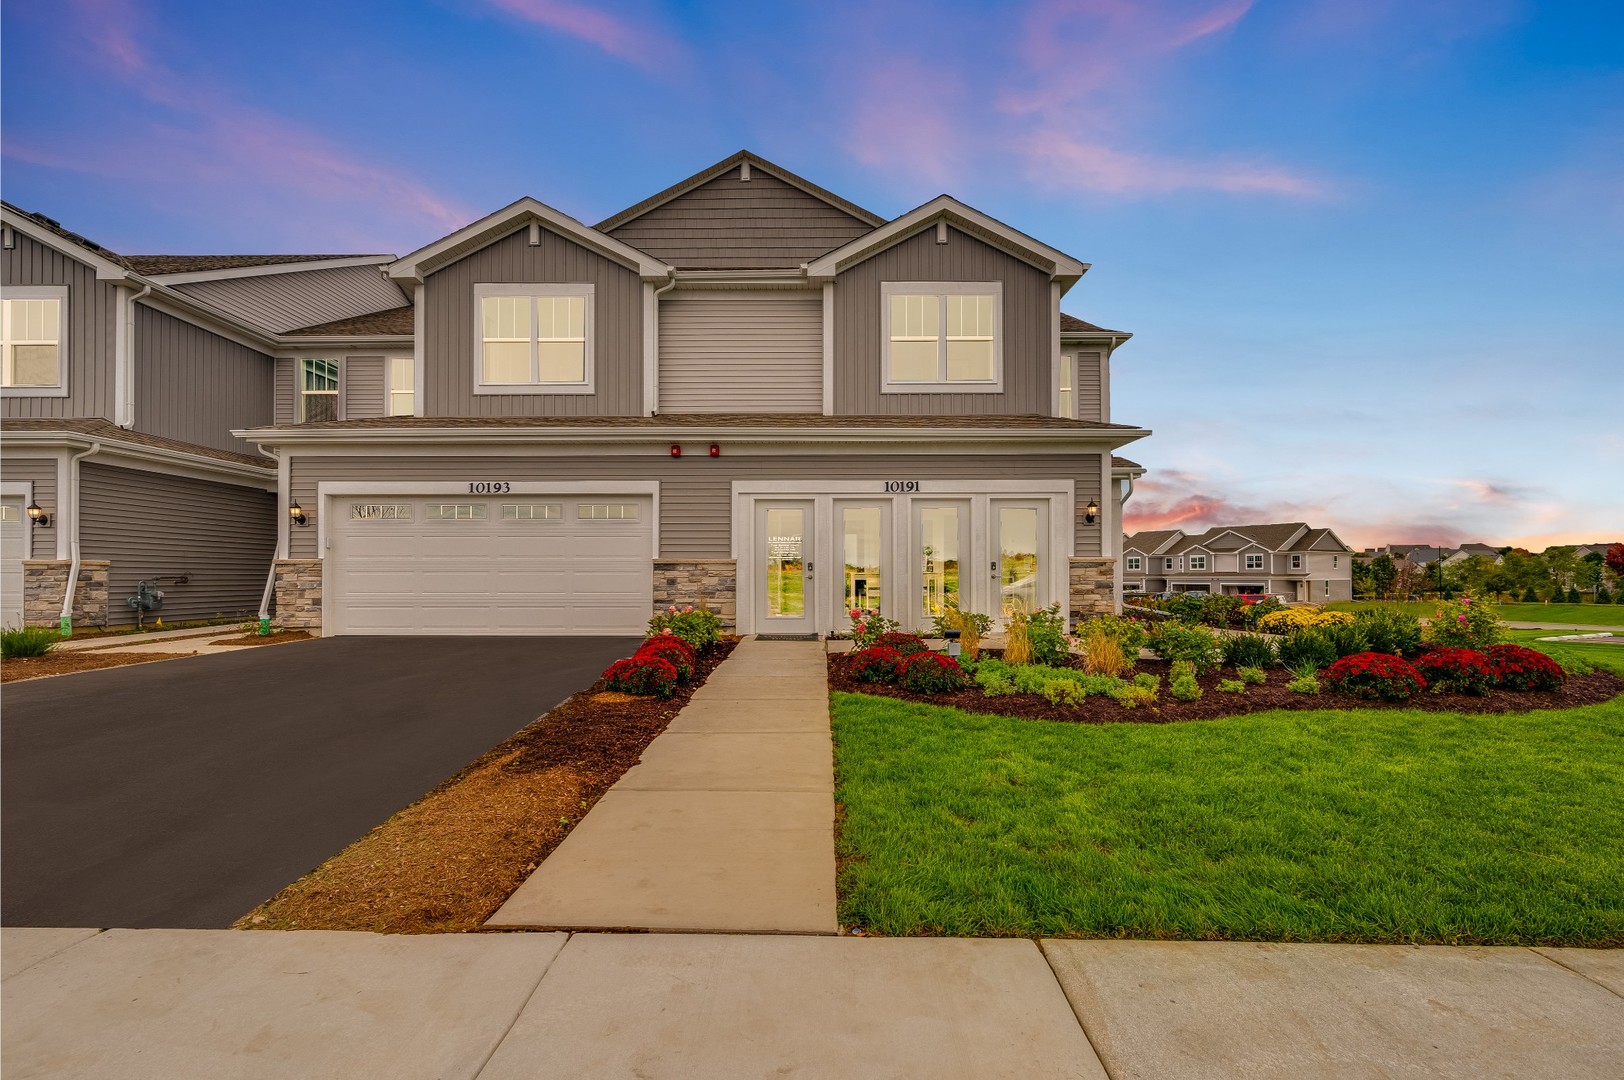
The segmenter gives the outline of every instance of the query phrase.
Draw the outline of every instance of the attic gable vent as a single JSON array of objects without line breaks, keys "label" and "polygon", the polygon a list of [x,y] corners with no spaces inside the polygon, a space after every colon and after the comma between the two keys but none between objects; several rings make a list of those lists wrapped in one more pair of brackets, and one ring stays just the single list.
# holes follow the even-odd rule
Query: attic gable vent
[{"label": "attic gable vent", "polygon": [[745,161],[740,164],[740,174],[739,178],[741,182],[749,182],[751,178],[750,162]]}]

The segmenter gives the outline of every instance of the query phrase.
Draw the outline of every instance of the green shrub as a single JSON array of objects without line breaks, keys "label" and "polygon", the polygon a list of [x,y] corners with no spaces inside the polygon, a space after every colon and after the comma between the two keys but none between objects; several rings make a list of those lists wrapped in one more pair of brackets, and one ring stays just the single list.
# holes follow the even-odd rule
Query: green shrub
[{"label": "green shrub", "polygon": [[1369,651],[1365,629],[1356,622],[1347,624],[1327,624],[1316,628],[1333,647],[1338,658]]},{"label": "green shrub", "polygon": [[1599,584],[1596,589],[1594,595],[1594,602],[1599,605],[1604,605],[1611,604],[1613,600],[1612,596],[1605,584]]},{"label": "green shrub", "polygon": [[1324,627],[1297,630],[1285,635],[1279,645],[1279,659],[1286,668],[1295,669],[1306,666],[1316,670],[1329,666],[1339,658],[1337,646],[1326,634]]},{"label": "green shrub", "polygon": [[1205,628],[1171,621],[1158,624],[1152,628],[1148,636],[1148,646],[1159,656],[1168,661],[1186,660],[1194,664],[1198,671],[1215,670],[1222,663],[1222,650],[1215,634]]},{"label": "green shrub", "polygon": [[1576,586],[1569,586],[1566,603],[1576,605],[1582,603],[1582,597]]},{"label": "green shrub", "polygon": [[1521,599],[1522,603],[1535,603],[1539,602],[1539,597],[1534,587],[1530,585],[1525,589]]},{"label": "green shrub", "polygon": [[1264,685],[1267,681],[1267,676],[1264,670],[1258,667],[1244,666],[1236,668],[1236,674],[1245,685]]},{"label": "green shrub", "polygon": [[1202,696],[1202,692],[1194,674],[1184,674],[1172,679],[1169,688],[1170,695],[1177,700],[1186,701],[1192,701],[1199,700]]},{"label": "green shrub", "polygon": [[1136,708],[1142,705],[1152,705],[1158,700],[1156,690],[1145,687],[1134,685],[1124,685],[1111,696],[1115,701],[1124,708]]},{"label": "green shrub", "polygon": [[1061,668],[1038,665],[1011,665],[997,659],[986,659],[977,663],[974,675],[975,681],[988,696],[1002,696],[1015,693],[1027,693],[1044,695],[1049,684],[1056,681],[1068,681],[1079,687],[1084,694],[1110,695],[1125,684],[1123,680],[1107,676],[1090,674],[1073,668]]},{"label": "green shrub", "polygon": [[1081,706],[1086,698],[1087,694],[1083,687],[1070,679],[1051,679],[1044,684],[1042,695],[1053,705]]},{"label": "green shrub", "polygon": [[1432,645],[1479,650],[1500,641],[1501,631],[1497,609],[1492,601],[1478,597],[1468,592],[1458,600],[1441,603],[1427,629],[1426,640]]},{"label": "green shrub", "polygon": [[45,656],[61,641],[60,634],[54,630],[38,627],[25,627],[0,631],[0,658],[7,659]]},{"label": "green shrub", "polygon": [[1058,666],[1064,664],[1068,660],[1069,650],[1064,617],[1060,613],[1060,605],[1057,603],[1030,613],[1027,622],[1027,634],[1030,642],[1033,663]]},{"label": "green shrub", "polygon": [[973,676],[974,681],[982,690],[985,697],[1010,696],[1018,691],[1006,672],[979,665]]},{"label": "green shrub", "polygon": [[1292,678],[1286,685],[1288,690],[1295,693],[1316,695],[1320,693],[1321,688],[1318,680],[1313,674]]},{"label": "green shrub", "polygon": [[1222,679],[1217,683],[1216,688],[1219,692],[1237,694],[1242,694],[1246,693],[1246,683],[1238,679]]},{"label": "green shrub", "polygon": [[1134,675],[1132,682],[1133,686],[1153,690],[1159,690],[1161,682],[1159,675],[1147,672]]},{"label": "green shrub", "polygon": [[1224,663],[1233,667],[1253,667],[1264,668],[1274,666],[1278,661],[1277,645],[1272,638],[1264,635],[1251,633],[1226,636],[1221,643]]},{"label": "green shrub", "polygon": [[1419,652],[1422,642],[1422,630],[1419,619],[1398,609],[1388,608],[1372,608],[1357,612],[1355,625],[1362,630],[1368,650],[1402,656],[1412,656]]},{"label": "green shrub", "polygon": [[1197,670],[1194,664],[1186,660],[1181,660],[1170,663],[1170,678],[1179,679],[1187,676],[1193,678],[1197,676]]},{"label": "green shrub", "polygon": [[1316,666],[1310,663],[1305,663],[1293,666],[1288,669],[1294,680],[1313,679],[1317,679],[1317,675],[1319,670]]},{"label": "green shrub", "polygon": [[1255,627],[1257,623],[1263,616],[1287,609],[1285,604],[1271,596],[1256,603],[1245,606],[1241,613],[1241,622],[1248,627]]},{"label": "green shrub", "polygon": [[668,630],[697,651],[702,651],[719,641],[723,625],[720,617],[702,605],[698,607],[690,605],[680,609],[673,605],[650,619],[648,626],[648,637],[657,636]]},{"label": "green shrub", "polygon": [[1199,621],[1204,625],[1219,628],[1226,628],[1241,620],[1244,603],[1236,596],[1215,594],[1206,596],[1202,599],[1199,616]]}]

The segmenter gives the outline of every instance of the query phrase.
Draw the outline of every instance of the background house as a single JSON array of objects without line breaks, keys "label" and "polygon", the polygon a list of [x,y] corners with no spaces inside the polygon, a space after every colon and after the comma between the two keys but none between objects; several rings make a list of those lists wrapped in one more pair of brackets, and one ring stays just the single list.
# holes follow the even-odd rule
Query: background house
[{"label": "background house", "polygon": [[1266,594],[1294,602],[1320,603],[1351,599],[1352,559],[1355,553],[1329,529],[1315,529],[1302,522],[1258,525],[1218,526],[1193,536],[1180,530],[1147,531],[1124,538],[1124,591],[1149,593],[1194,592],[1231,595]]}]

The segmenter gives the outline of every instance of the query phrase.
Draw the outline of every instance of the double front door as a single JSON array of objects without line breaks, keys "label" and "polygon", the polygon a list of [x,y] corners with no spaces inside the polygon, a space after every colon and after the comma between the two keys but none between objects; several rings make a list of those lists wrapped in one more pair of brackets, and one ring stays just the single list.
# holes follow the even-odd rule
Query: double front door
[{"label": "double front door", "polygon": [[757,633],[800,634],[847,626],[850,611],[880,613],[914,630],[925,630],[949,606],[990,615],[1000,624],[1016,611],[1030,612],[1056,599],[1049,527],[1050,500],[946,498],[884,499],[757,499],[754,508],[754,625]]}]

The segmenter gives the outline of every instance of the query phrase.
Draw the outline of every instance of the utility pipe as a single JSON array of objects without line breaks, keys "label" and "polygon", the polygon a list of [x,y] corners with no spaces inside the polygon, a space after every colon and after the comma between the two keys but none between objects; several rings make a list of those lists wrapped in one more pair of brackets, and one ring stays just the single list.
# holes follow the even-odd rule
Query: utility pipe
[{"label": "utility pipe", "polygon": [[98,453],[103,445],[98,441],[92,443],[88,448],[71,456],[68,463],[66,496],[59,496],[58,508],[65,506],[73,507],[70,522],[70,566],[63,603],[59,616],[59,621],[65,636],[71,636],[71,617],[81,562],[80,542],[79,483],[79,462],[84,458]]}]

